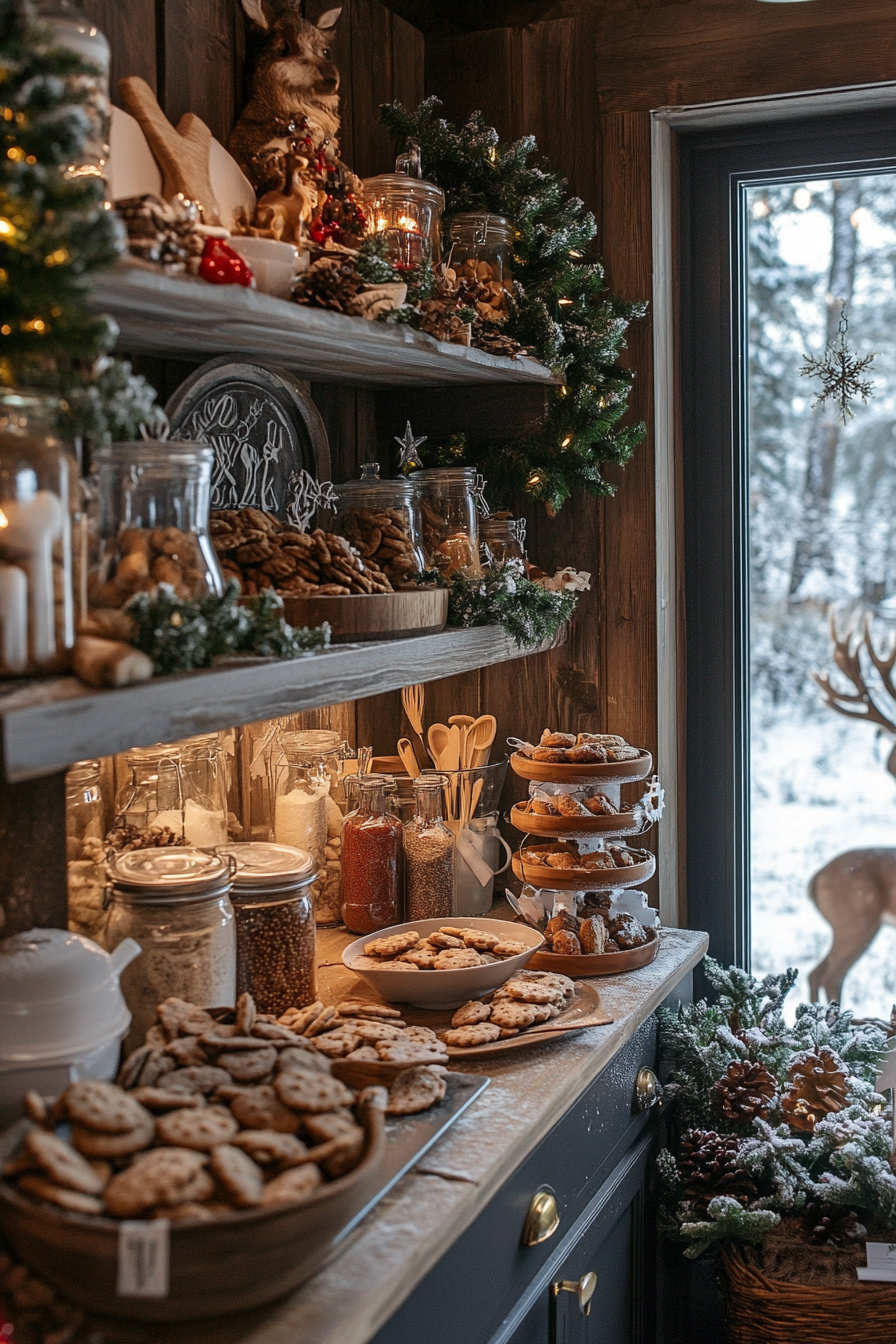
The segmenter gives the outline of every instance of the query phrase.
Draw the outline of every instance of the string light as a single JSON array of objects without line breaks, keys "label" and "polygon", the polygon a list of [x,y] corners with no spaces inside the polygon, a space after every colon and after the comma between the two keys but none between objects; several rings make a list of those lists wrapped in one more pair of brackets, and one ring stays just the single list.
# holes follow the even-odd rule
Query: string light
[{"label": "string light", "polygon": [[561,448],[565,448],[569,447],[572,442],[572,435],[568,434],[561,442]]},{"label": "string light", "polygon": [[575,259],[582,259],[583,253],[579,250],[575,249],[571,249],[568,253],[569,256]]},{"label": "string light", "polygon": [[47,324],[40,318],[35,318],[22,324],[23,331],[33,332],[39,334],[44,334],[47,330]]},{"label": "string light", "polygon": [[539,485],[544,479],[543,474],[539,471],[536,470],[531,473],[526,483],[527,489],[532,489]]},{"label": "string light", "polygon": [[12,329],[9,324],[3,324],[0,328],[0,334],[6,336],[11,335]]},{"label": "string light", "polygon": [[69,260],[70,256],[68,249],[62,247],[47,255],[44,259],[44,265],[48,267],[53,267],[64,264]]},{"label": "string light", "polygon": [[572,305],[573,300],[569,298],[561,298],[558,300],[558,304],[563,306]]},{"label": "string light", "polygon": [[11,146],[7,151],[7,158],[15,162],[20,162],[25,160],[25,152],[20,146]]},{"label": "string light", "polygon": [[9,238],[13,237],[16,231],[14,226],[10,220],[4,217],[0,216],[0,238]]}]

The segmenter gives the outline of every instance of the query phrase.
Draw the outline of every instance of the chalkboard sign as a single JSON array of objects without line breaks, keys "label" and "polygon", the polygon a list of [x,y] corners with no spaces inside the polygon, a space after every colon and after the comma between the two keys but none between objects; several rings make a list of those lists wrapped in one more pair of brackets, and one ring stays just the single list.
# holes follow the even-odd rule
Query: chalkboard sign
[{"label": "chalkboard sign", "polygon": [[323,422],[304,384],[287,371],[272,365],[223,357],[206,362],[175,391],[166,408],[173,438],[206,443],[214,449],[211,508],[216,509],[260,508],[285,520],[305,473],[321,482],[330,478],[329,446]]}]

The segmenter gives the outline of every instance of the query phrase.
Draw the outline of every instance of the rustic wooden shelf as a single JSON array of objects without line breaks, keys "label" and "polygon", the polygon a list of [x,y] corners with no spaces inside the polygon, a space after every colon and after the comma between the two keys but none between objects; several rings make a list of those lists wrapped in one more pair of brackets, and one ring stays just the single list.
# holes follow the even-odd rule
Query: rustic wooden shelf
[{"label": "rustic wooden shelf", "polygon": [[262,662],[167,677],[120,690],[94,691],[73,678],[33,682],[0,695],[0,723],[6,779],[13,783],[59,771],[78,759],[114,754],[136,746],[148,745],[369,696],[515,659],[541,649],[520,650],[500,627],[482,627],[398,640],[333,647],[290,661]]},{"label": "rustic wooden shelf", "polygon": [[211,285],[191,277],[174,279],[142,265],[124,262],[95,281],[93,308],[113,316],[120,329],[119,346],[130,352],[196,359],[226,354],[245,355],[273,361],[307,380],[372,387],[510,383],[547,386],[559,380],[549,369],[533,360],[497,357],[477,349],[444,343],[404,326],[380,324],[294,304],[239,287]]}]

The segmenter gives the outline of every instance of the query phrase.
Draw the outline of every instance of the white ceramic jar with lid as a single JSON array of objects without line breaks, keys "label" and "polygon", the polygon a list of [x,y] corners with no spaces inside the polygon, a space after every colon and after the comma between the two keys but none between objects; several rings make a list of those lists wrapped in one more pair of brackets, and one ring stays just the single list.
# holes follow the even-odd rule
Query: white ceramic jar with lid
[{"label": "white ceramic jar with lid", "polygon": [[0,942],[0,1123],[6,1125],[20,1116],[23,1092],[32,1088],[44,1095],[58,1095],[71,1081],[88,1077],[109,1080],[117,1073],[121,1043],[132,1020],[118,981],[123,970],[140,954],[140,945],[124,936],[112,955],[86,937],[63,929],[30,929]]},{"label": "white ceramic jar with lid", "polygon": [[126,1043],[129,1050],[142,1042],[145,1031],[155,1019],[157,1005],[172,995],[204,1007],[231,1006],[236,998],[236,942],[233,910],[230,900],[232,864],[224,858],[191,847],[173,846],[129,851],[109,863],[111,909],[104,942],[111,951],[125,938],[134,938],[144,954],[122,977],[122,987],[134,1020]]}]

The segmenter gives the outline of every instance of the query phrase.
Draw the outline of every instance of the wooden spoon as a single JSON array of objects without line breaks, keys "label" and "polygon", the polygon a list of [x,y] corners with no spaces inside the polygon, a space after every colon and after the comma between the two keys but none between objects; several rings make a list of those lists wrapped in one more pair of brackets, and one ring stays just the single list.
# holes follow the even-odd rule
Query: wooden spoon
[{"label": "wooden spoon", "polygon": [[452,715],[447,722],[452,726],[456,725],[460,730],[460,741],[459,764],[461,769],[468,768],[469,764],[467,757],[467,743],[468,731],[475,721],[474,716],[466,715]]},{"label": "wooden spoon", "polygon": [[495,716],[488,714],[480,716],[468,730],[467,739],[467,747],[470,760],[470,765],[474,768],[487,764],[490,756],[490,751],[496,735],[497,725]]},{"label": "wooden spoon", "polygon": [[418,762],[411,743],[409,739],[403,738],[398,741],[397,746],[398,752],[407,773],[412,779],[417,777],[420,772]]},{"label": "wooden spoon", "polygon": [[430,725],[427,735],[429,753],[437,770],[446,770],[450,768],[443,762],[443,757],[448,749],[452,729],[443,724],[435,723]]}]

